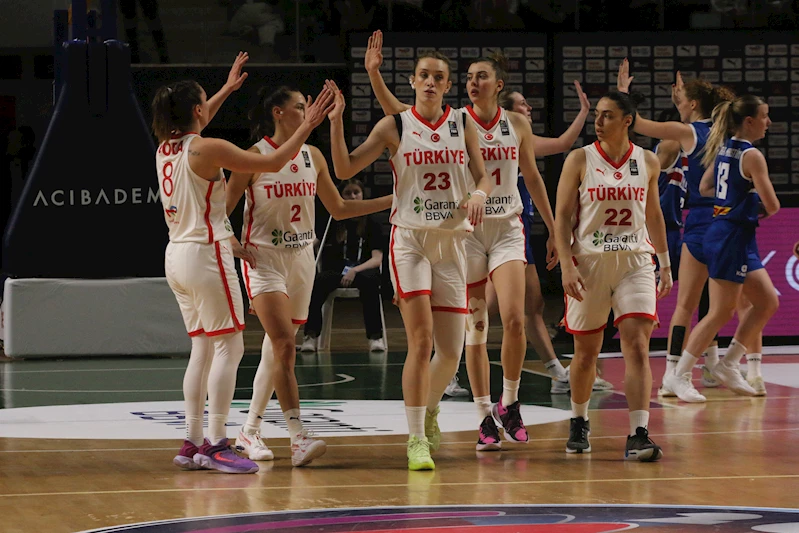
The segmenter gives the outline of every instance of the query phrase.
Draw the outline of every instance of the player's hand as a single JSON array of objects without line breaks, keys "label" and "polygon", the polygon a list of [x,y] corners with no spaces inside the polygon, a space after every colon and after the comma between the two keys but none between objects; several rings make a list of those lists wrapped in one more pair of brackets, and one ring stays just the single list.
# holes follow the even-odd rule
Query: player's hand
[{"label": "player's hand", "polygon": [[461,208],[467,209],[467,217],[473,226],[477,226],[482,222],[485,209],[485,203],[486,197],[481,194],[471,194],[469,199],[465,202],[461,204]]},{"label": "player's hand", "polygon": [[629,75],[629,62],[626,57],[620,64],[618,73],[617,82],[617,90],[622,93],[629,93],[629,89],[631,84],[634,77]]},{"label": "player's hand", "polygon": [[326,82],[325,86],[314,101],[309,94],[306,98],[306,106],[304,123],[313,129],[320,125],[324,119],[329,115],[334,108],[334,95],[331,91]]},{"label": "player's hand", "polygon": [[356,273],[354,269],[350,268],[347,273],[343,275],[340,283],[342,287],[350,287],[355,279]]},{"label": "player's hand", "polygon": [[232,247],[232,252],[235,257],[241,259],[239,260],[245,261],[253,268],[257,268],[257,261],[255,256],[252,251],[241,245],[239,241],[234,237],[230,239]]},{"label": "player's hand", "polygon": [[230,70],[227,81],[225,85],[232,91],[237,91],[248,77],[248,73],[242,73],[241,70],[248,60],[249,56],[247,52],[239,52]]},{"label": "player's hand", "polygon": [[547,252],[546,261],[546,266],[547,270],[551,270],[558,264],[559,260],[557,248],[556,248],[554,239],[551,235],[547,240],[546,245]]},{"label": "player's hand", "polygon": [[368,40],[368,44],[364,59],[364,66],[367,72],[371,72],[378,71],[383,61],[382,49],[383,39],[383,35],[381,30],[375,30]]},{"label": "player's hand", "polygon": [[676,76],[675,84],[672,85],[672,102],[676,105],[684,98],[685,85],[680,71],[677,71]]},{"label": "player's hand", "polygon": [[581,104],[581,108],[580,112],[588,113],[590,110],[590,102],[585,92],[582,90],[581,85],[578,80],[574,80],[574,85]]},{"label": "player's hand", "polygon": [[339,120],[342,119],[344,110],[346,106],[346,102],[342,92],[337,86],[337,84],[332,80],[326,80],[326,89],[332,93],[334,98],[333,103],[333,108],[328,116],[331,121]]},{"label": "player's hand", "polygon": [[582,278],[574,265],[563,263],[562,266],[562,285],[565,293],[578,301],[584,301],[581,292],[586,290],[584,279]]},{"label": "player's hand", "polygon": [[658,286],[657,299],[661,299],[666,297],[670,292],[673,285],[673,281],[671,271],[671,267],[661,267],[659,271],[659,279]]}]

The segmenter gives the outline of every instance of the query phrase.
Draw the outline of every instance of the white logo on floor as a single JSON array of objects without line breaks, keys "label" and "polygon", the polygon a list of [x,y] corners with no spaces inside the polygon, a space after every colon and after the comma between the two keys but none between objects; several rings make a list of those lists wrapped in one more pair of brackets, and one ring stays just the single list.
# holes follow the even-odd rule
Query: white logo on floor
[{"label": "white logo on floor", "polygon": [[[183,402],[178,401],[30,407],[0,410],[0,437],[13,438],[106,439],[144,440],[151,439],[182,439],[185,434],[185,414]],[[301,402],[303,424],[320,436],[349,436],[407,434],[407,424],[403,401],[390,400],[307,400]],[[443,432],[474,431],[478,429],[476,408],[472,402],[442,402],[439,424]],[[569,420],[570,411],[547,407],[523,405],[521,410],[526,426]],[[266,438],[288,438],[282,413],[277,402],[272,402],[267,410],[262,427],[262,435]],[[234,401],[231,407],[228,424],[228,437],[235,437],[246,420],[249,403]]]}]

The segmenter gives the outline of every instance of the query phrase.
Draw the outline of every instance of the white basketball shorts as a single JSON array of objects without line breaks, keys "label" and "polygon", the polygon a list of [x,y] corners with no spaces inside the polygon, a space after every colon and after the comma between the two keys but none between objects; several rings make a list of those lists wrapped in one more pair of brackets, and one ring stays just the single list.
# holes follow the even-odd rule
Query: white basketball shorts
[{"label": "white basketball shorts", "polygon": [[[258,267],[254,269],[243,261],[243,272],[247,293],[253,313],[252,299],[260,294],[272,292],[279,292],[284,294],[289,298],[292,311],[292,323],[297,324],[304,324],[307,320],[308,312],[315,276],[315,259],[312,245],[297,249],[262,247],[254,251]],[[252,250],[252,246],[248,245],[248,249]]]},{"label": "white basketball shorts", "polygon": [[526,244],[526,236],[521,218],[515,216],[504,218],[487,218],[466,237],[467,267],[467,285],[471,287],[483,284],[496,268],[510,261],[521,261],[526,264],[525,248]]}]

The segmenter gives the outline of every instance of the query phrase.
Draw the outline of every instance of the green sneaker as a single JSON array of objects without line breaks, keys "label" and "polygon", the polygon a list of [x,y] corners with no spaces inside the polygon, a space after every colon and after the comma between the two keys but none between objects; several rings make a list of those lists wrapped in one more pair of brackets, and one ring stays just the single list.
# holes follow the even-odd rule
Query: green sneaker
[{"label": "green sneaker", "polygon": [[441,438],[441,432],[437,420],[441,408],[437,406],[435,410],[431,413],[429,410],[425,409],[425,436],[429,442],[430,449],[434,452],[440,448]]},{"label": "green sneaker", "polygon": [[411,436],[408,442],[407,452],[408,462],[408,469],[412,471],[427,470],[435,470],[435,465],[430,455],[430,445],[426,437],[421,439],[415,436]]}]

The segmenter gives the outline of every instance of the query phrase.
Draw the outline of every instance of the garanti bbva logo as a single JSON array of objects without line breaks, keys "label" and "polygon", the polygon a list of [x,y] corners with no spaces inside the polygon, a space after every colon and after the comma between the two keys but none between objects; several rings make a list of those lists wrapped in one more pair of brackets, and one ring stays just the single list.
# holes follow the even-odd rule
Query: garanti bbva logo
[{"label": "garanti bbva logo", "polygon": [[283,243],[283,231],[278,229],[274,229],[271,234],[272,236],[272,244],[276,246],[277,246]]},{"label": "garanti bbva logo", "polygon": [[421,198],[417,196],[418,197],[415,197],[413,202],[414,204],[414,209],[415,213],[419,214],[420,213],[424,210],[423,202]]}]

